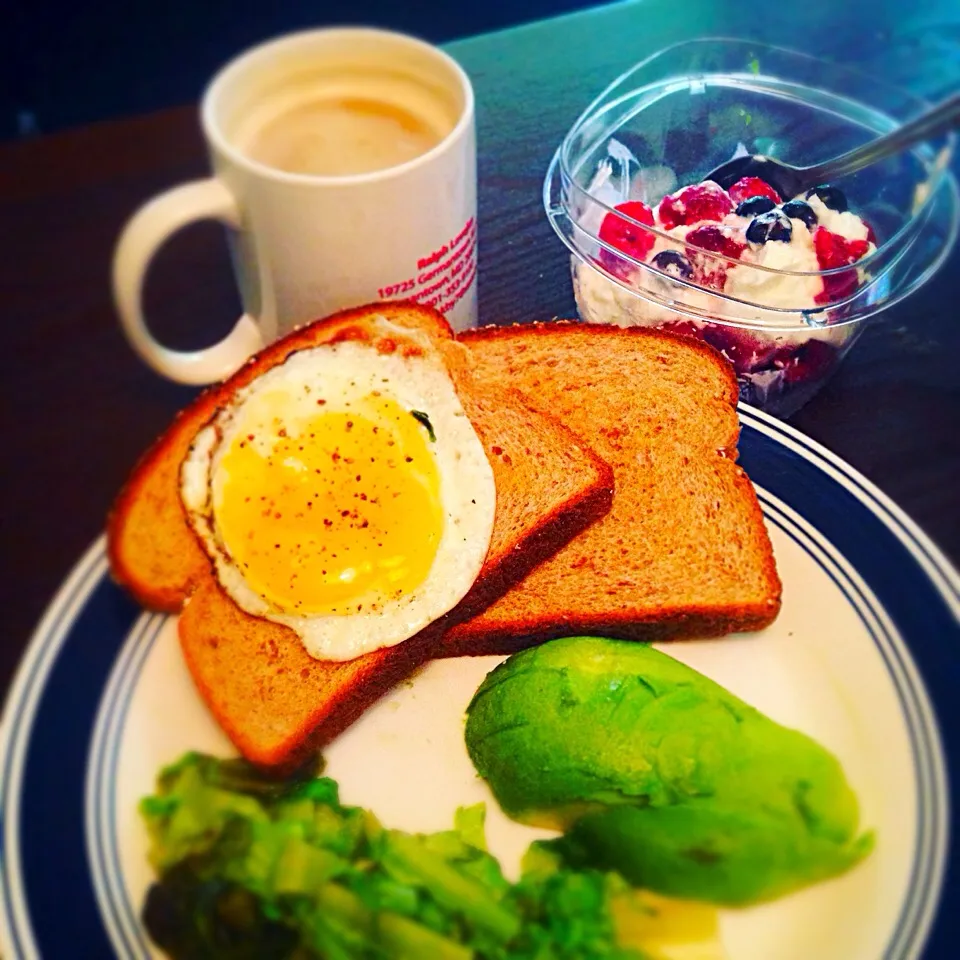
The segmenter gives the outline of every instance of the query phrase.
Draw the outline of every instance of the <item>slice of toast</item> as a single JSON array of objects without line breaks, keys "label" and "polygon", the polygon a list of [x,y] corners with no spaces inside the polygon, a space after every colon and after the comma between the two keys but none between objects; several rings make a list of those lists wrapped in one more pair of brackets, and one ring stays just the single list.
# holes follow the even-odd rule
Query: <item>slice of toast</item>
[{"label": "slice of toast", "polygon": [[479,615],[451,629],[443,643],[443,655],[507,653],[561,635],[593,634],[643,640],[719,635],[767,626],[779,612],[781,587],[758,501],[749,479],[736,463],[738,432],[736,377],[721,356],[703,343],[657,331],[576,324],[554,323],[470,331],[460,337],[474,355],[476,376],[487,383],[508,383],[523,393],[534,407],[552,412],[613,466],[616,490],[612,510]]},{"label": "slice of toast", "polygon": [[[330,741],[375,700],[435,653],[444,633],[453,624],[482,609],[609,508],[613,493],[610,470],[563,428],[523,408],[504,390],[465,393],[461,401],[489,456],[497,490],[497,508],[489,553],[477,582],[457,608],[410,640],[340,664],[311,659],[292,630],[251,617],[238,609],[209,575],[187,604],[180,619],[179,632],[186,661],[201,692],[223,728],[246,758],[265,766],[290,766],[314,747]],[[541,473],[549,478],[542,487],[537,482]]]},{"label": "slice of toast", "polygon": [[[481,386],[472,379],[469,350],[456,343],[439,313],[409,304],[377,304],[315,323],[271,346],[226,383],[199,396],[143,459],[118,499],[108,525],[109,554],[114,575],[148,607],[171,611],[183,609],[179,625],[181,645],[195,684],[216,718],[244,756],[262,766],[288,769],[351,723],[366,707],[435,652],[445,631],[453,624],[477,613],[610,508],[613,478],[609,466],[552,417],[529,409],[520,395],[501,385]],[[395,324],[426,332],[440,345],[465,410],[483,444],[493,468],[497,494],[493,535],[485,563],[472,589],[455,609],[404,643],[343,663],[312,660],[292,629],[245,614],[219,587],[210,563],[186,521],[179,497],[179,467],[195,434],[232,392],[299,349],[347,337],[365,337],[364,320],[379,314]],[[534,480],[541,474],[550,476],[553,483],[539,488]]]},{"label": "slice of toast", "polygon": [[[179,496],[179,470],[196,433],[236,391],[287,358],[293,352],[346,337],[365,338],[363,323],[371,314],[372,308],[363,307],[343,312],[307,326],[260,351],[257,356],[224,382],[206,390],[178,415],[171,426],[141,458],[113,506],[107,522],[107,545],[112,575],[146,607],[165,612],[177,612],[209,569],[209,560],[188,525]],[[439,313],[410,304],[377,304],[376,313],[397,324],[426,333],[436,341],[452,343],[452,331]],[[461,378],[469,376],[467,362],[453,353],[452,373]]]}]

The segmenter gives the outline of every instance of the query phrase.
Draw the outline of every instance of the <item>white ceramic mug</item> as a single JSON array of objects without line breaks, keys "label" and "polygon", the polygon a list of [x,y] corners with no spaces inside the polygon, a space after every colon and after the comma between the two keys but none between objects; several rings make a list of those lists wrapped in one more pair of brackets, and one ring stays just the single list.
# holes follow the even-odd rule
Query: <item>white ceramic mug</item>
[{"label": "white ceramic mug", "polygon": [[[303,323],[339,309],[381,299],[414,299],[437,307],[457,330],[476,324],[476,161],[473,90],[465,73],[448,55],[423,41],[381,30],[349,28],[317,30],[288,36],[257,47],[228,64],[211,82],[202,101],[201,117],[214,177],[181,185],[149,201],[128,222],[116,248],[113,267],[114,300],[126,335],[142,358],[159,373],[184,384],[210,383],[232,373],[257,349]],[[255,114],[281,102],[296,87],[319,76],[325,84],[341,76],[348,85],[392,90],[399,82],[403,90],[448,103],[453,112],[450,132],[426,153],[387,169],[339,177],[284,172],[249,157],[241,141],[241,130]],[[149,263],[161,245],[179,229],[200,219],[216,219],[226,224],[244,311],[231,333],[216,345],[192,353],[164,348],[149,332],[142,310],[142,288]]]}]

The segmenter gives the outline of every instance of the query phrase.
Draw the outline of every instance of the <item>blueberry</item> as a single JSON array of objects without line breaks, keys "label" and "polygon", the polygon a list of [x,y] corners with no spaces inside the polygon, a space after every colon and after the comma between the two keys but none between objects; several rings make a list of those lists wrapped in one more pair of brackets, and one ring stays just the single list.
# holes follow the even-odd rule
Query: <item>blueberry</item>
[{"label": "blueberry", "polygon": [[769,241],[777,241],[790,242],[792,235],[792,226],[788,217],[779,211],[773,210],[756,217],[750,224],[745,232],[747,240],[754,243],[765,243]]},{"label": "blueberry", "polygon": [[825,206],[838,212],[845,212],[848,208],[848,204],[846,196],[839,188],[826,184],[821,184],[807,191],[806,196],[809,200],[811,196],[815,195],[823,202]]},{"label": "blueberry", "polygon": [[805,223],[808,228],[812,229],[818,222],[818,218],[815,212],[809,204],[801,200],[792,200],[782,205],[781,210],[789,219],[798,219]]},{"label": "blueberry", "polygon": [[748,217],[752,218],[775,209],[776,205],[774,201],[770,198],[762,195],[757,195],[746,199],[739,203],[735,211],[736,215],[744,217]]},{"label": "blueberry", "polygon": [[669,275],[688,280],[692,275],[692,266],[686,257],[674,250],[663,250],[654,257],[652,262],[655,267]]}]

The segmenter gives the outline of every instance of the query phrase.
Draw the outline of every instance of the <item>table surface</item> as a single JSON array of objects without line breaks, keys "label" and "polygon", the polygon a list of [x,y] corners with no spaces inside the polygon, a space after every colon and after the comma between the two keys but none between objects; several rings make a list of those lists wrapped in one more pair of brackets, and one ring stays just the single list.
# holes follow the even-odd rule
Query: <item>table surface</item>
[{"label": "table surface", "polygon": [[[109,294],[108,273],[112,247],[125,220],[141,202],[170,185],[206,174],[206,162],[194,105],[98,125],[0,148],[0,286],[4,316],[3,391],[2,547],[0,685],[2,693],[43,608],[82,551],[101,531],[109,505],[135,460],[194,391],[165,382],[141,365],[119,333]],[[645,0],[620,4],[456,43],[448,47],[472,75],[478,103],[481,321],[499,323],[575,315],[566,253],[547,223],[540,204],[541,181],[551,153],[576,115],[620,71],[667,42],[707,33],[759,36],[750,24],[729,24],[730,5],[689,0],[680,21],[672,0]],[[957,249],[945,269],[918,294],[872,323],[831,383],[791,422],[854,465],[905,509],[956,563],[960,560],[960,379],[956,362],[960,352],[960,255]],[[820,0],[765,14],[764,38],[817,38],[814,50],[866,64],[934,99],[960,83],[960,6],[928,4],[904,22],[896,3],[870,2],[870,35],[860,31],[857,0],[829,30],[813,35],[806,20]],[[192,227],[162,252],[147,283],[147,309],[161,335],[173,346],[197,348],[229,330],[239,308],[219,227]]]}]

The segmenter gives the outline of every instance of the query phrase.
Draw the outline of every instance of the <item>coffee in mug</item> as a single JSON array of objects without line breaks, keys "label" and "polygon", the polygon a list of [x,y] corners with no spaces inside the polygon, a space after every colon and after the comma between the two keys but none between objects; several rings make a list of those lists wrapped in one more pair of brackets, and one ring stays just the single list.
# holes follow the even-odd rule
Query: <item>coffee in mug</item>
[{"label": "coffee in mug", "polygon": [[346,176],[384,170],[407,162],[427,153],[449,136],[458,118],[452,105],[442,101],[426,102],[424,97],[403,98],[403,88],[391,90],[395,96],[378,98],[335,91],[325,97],[322,91],[313,91],[301,101],[278,111],[276,115],[245,126],[235,137],[238,148],[254,160],[281,171],[305,175]]},{"label": "coffee in mug", "polygon": [[[156,370],[182,383],[207,383],[232,373],[258,348],[301,324],[341,309],[383,299],[409,299],[437,307],[457,330],[476,324],[476,166],[473,93],[465,73],[447,54],[421,41],[381,30],[347,28],[312,31],[281,38],[242,55],[216,75],[203,98],[201,117],[214,177],[178,187],[150,201],[128,222],[114,255],[113,294],[124,329],[136,350]],[[150,334],[142,311],[141,290],[149,263],[159,246],[183,226],[206,217],[225,222],[245,313],[225,341],[207,349],[185,354],[162,346]]]}]

